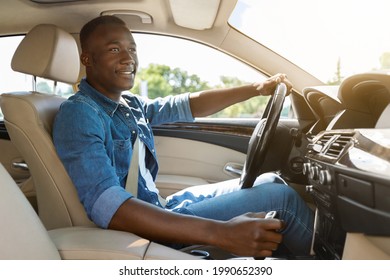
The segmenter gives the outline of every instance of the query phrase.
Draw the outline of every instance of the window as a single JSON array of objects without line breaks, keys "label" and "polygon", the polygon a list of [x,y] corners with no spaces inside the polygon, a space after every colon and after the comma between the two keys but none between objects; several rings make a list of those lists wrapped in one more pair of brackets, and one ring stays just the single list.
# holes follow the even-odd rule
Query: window
[{"label": "window", "polygon": [[[225,54],[214,49],[198,43],[186,40],[164,36],[141,34],[133,34],[137,45],[137,50],[139,61],[139,67],[134,88],[131,91],[135,93],[153,98],[170,94],[177,94],[189,91],[197,91],[212,88],[219,88],[236,86],[265,80],[265,76],[249,66]],[[262,114],[268,101],[269,97],[258,97],[232,106],[212,116],[212,117],[229,118],[243,118],[260,117]],[[286,101],[285,117],[289,114],[289,103]]]},{"label": "window", "polygon": [[[266,77],[251,67],[221,52],[198,43],[186,40],[164,36],[141,34],[134,34],[140,63],[135,85],[131,92],[153,98],[170,94],[178,94],[183,92],[204,90],[210,88],[219,88],[237,86],[258,81],[263,81]],[[19,91],[29,91],[33,89],[33,77],[13,71],[10,65],[14,53],[23,36],[0,37],[0,47],[3,51],[1,55],[0,75],[2,79],[0,85],[0,93]],[[212,116],[219,118],[256,118],[261,116],[270,97],[258,97],[232,106]],[[55,89],[54,81],[38,78],[36,84],[38,91],[51,94],[56,94],[68,97],[74,93],[71,85],[59,83]],[[282,115],[287,116],[291,115],[290,103],[286,100]],[[0,120],[3,118],[0,109]]]},{"label": "window", "polygon": [[[374,70],[390,69],[390,38],[388,30],[389,22],[388,12],[389,8],[389,0],[360,1],[352,0],[321,0],[317,1],[307,0],[274,0],[270,1],[258,0],[239,0],[228,22],[236,29],[283,56],[325,83],[337,85],[347,76]],[[272,28],[259,28],[259,26],[271,26]]]}]

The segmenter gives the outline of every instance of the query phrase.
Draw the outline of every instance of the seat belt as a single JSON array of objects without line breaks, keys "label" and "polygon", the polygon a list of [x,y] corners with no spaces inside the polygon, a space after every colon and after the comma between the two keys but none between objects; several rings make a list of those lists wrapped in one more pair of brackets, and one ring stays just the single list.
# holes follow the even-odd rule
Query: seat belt
[{"label": "seat belt", "polygon": [[[134,143],[133,149],[133,153],[128,172],[125,188],[125,190],[129,192],[134,195],[137,199],[138,191],[138,184],[139,162],[139,141],[138,134],[137,136]],[[120,103],[125,106],[129,108],[129,106],[126,101],[123,97],[120,97]]]},{"label": "seat belt", "polygon": [[[138,135],[134,143],[132,159],[131,160],[127,177],[125,189],[132,194],[137,198],[138,192],[138,186],[139,164],[139,141]],[[158,199],[160,203],[164,208],[166,204],[166,201],[160,194],[156,194],[158,195]]]},{"label": "seat belt", "polygon": [[125,189],[132,194],[137,198],[138,192],[138,184],[139,164],[139,141],[138,134],[134,144],[133,151],[132,159],[131,160],[127,177]]},{"label": "seat belt", "polygon": [[[125,189],[132,194],[137,198],[138,192],[138,186],[139,164],[139,141],[138,135],[134,143],[132,159],[131,160],[127,177]],[[166,200],[159,194],[157,194],[159,202],[164,208],[166,204]]]},{"label": "seat belt", "polygon": [[[126,191],[130,192],[132,194],[137,198],[138,194],[138,187],[139,165],[139,140],[138,134],[133,147],[133,153],[129,168],[125,187]],[[166,204],[166,201],[161,195],[157,193],[158,199],[160,203],[164,208]],[[126,106],[128,106],[127,102],[121,96],[121,103]]]}]

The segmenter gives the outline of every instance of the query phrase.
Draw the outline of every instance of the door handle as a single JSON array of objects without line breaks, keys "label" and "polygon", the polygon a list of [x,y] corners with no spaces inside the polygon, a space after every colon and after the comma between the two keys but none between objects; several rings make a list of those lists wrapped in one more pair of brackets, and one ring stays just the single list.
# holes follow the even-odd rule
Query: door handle
[{"label": "door handle", "polygon": [[29,171],[28,165],[24,162],[13,162],[12,165],[13,168],[20,169],[24,171]]},{"label": "door handle", "polygon": [[229,173],[232,174],[236,175],[240,177],[242,173],[242,168],[244,168],[240,165],[234,165],[234,166],[230,164],[226,164],[228,165],[225,165],[224,170]]}]

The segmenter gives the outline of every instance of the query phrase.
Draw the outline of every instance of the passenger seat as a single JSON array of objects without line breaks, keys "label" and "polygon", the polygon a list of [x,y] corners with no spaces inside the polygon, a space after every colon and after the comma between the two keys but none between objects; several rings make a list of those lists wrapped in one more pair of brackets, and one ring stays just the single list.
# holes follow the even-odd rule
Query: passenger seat
[{"label": "passenger seat", "polygon": [[0,163],[0,220],[2,222],[0,234],[0,260],[58,260],[62,259],[85,260],[131,259],[136,260],[179,259],[177,260],[190,259],[195,260],[199,258],[146,240],[125,232],[87,227],[71,227],[47,231],[32,207],[12,178]]},{"label": "passenger seat", "polygon": [[46,260],[51,259],[60,259],[60,255],[57,249],[33,208],[14,181],[2,165],[0,163],[0,219],[2,222],[0,237],[0,259],[17,260],[22,259],[26,260],[37,259],[42,259]]}]

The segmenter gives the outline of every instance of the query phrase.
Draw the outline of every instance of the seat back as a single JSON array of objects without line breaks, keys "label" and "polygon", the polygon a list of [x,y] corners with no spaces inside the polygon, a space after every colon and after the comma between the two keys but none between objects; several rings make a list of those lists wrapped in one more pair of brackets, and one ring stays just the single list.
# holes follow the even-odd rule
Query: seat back
[{"label": "seat back", "polygon": [[48,230],[56,228],[83,225],[93,225],[93,223],[89,220],[83,207],[79,201],[77,193],[75,188],[56,152],[51,135],[53,122],[60,105],[65,100],[62,97],[34,92],[19,92],[21,93],[3,94],[2,103],[4,114],[4,121],[11,139],[28,165],[33,179],[36,191],[39,215],[43,223]]},{"label": "seat back", "polygon": [[[48,230],[62,227],[77,226],[90,226],[94,225],[88,218],[85,211],[78,198],[76,189],[73,184],[57,154],[52,141],[52,127],[55,116],[61,104],[65,99],[58,96],[35,92],[17,92],[2,95],[1,104],[4,116],[4,121],[11,139],[26,162],[32,175],[36,191],[39,215],[43,223]],[[79,71],[79,54],[75,39],[68,33],[53,25],[38,25],[29,32],[21,43],[16,51],[12,61],[12,68],[16,71],[57,81],[72,83],[77,83]]]},{"label": "seat back", "polygon": [[2,221],[0,239],[0,259],[5,260],[16,260],[39,259],[43,260],[56,259],[61,259],[58,251],[31,205],[2,165],[0,163],[0,220]]}]

